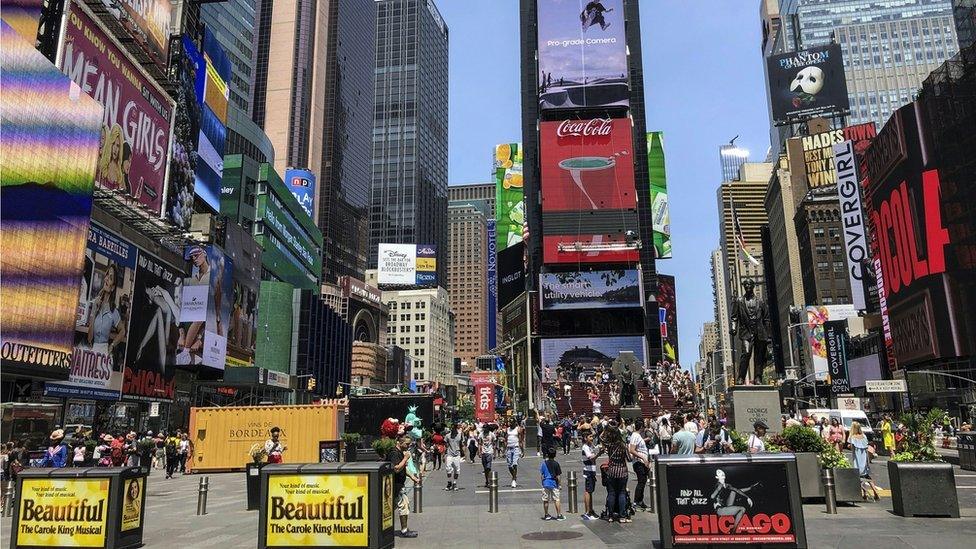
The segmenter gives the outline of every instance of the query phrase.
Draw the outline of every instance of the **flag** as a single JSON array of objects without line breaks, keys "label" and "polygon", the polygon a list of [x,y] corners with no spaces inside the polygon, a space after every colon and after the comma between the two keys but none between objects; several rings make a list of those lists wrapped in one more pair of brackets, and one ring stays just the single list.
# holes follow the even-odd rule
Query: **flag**
[{"label": "flag", "polygon": [[760,262],[750,254],[746,246],[746,244],[737,214],[735,210],[734,201],[730,198],[731,211],[733,220],[735,239],[741,251],[745,256],[747,260],[755,266],[759,268]]}]

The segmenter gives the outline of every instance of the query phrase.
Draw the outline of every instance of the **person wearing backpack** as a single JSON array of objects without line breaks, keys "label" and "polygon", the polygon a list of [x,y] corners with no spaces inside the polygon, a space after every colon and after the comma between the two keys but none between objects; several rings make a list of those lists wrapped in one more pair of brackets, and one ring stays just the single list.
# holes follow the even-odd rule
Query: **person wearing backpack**
[{"label": "person wearing backpack", "polygon": [[[547,448],[546,458],[541,464],[540,469],[543,492],[542,494],[544,515],[541,520],[553,520],[562,521],[567,520],[561,511],[560,498],[560,484],[561,468],[559,464],[556,460],[557,449],[553,447]],[[557,515],[554,517],[549,514],[549,503],[551,500],[554,504]]]},{"label": "person wearing backpack", "polygon": [[165,455],[165,462],[166,479],[172,479],[175,472],[179,464],[179,452],[180,438],[174,434],[166,438],[164,447]]}]

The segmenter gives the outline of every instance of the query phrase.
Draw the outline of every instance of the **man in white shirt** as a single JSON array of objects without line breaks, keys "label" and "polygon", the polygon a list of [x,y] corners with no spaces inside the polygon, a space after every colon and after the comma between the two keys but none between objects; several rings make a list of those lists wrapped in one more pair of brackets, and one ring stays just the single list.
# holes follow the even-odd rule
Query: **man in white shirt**
[{"label": "man in white shirt", "polygon": [[750,435],[747,441],[748,451],[750,453],[765,453],[765,445],[763,439],[767,431],[768,427],[763,421],[759,420],[754,423],[754,433]]},{"label": "man in white shirt", "polygon": [[687,431],[697,435],[699,431],[699,427],[693,415],[689,415],[688,420],[683,424],[683,429]]},{"label": "man in white shirt", "polygon": [[650,463],[649,462],[649,454],[644,435],[644,422],[642,418],[637,418],[634,423],[634,431],[630,435],[628,443],[628,450],[633,459],[633,465],[635,474],[637,478],[637,484],[634,494],[634,506],[642,510],[646,510],[646,505],[643,500],[644,498],[644,487],[647,481]]}]

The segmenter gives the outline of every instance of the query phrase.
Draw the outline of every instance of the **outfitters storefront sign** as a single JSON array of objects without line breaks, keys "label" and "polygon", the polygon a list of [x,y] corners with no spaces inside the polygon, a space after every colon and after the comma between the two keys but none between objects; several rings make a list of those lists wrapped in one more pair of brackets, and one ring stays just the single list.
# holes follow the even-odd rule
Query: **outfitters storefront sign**
[{"label": "outfitters storefront sign", "polygon": [[367,474],[295,474],[295,475],[269,475],[267,491],[266,547],[320,547],[324,546],[363,547],[368,546],[369,536],[369,478]]}]

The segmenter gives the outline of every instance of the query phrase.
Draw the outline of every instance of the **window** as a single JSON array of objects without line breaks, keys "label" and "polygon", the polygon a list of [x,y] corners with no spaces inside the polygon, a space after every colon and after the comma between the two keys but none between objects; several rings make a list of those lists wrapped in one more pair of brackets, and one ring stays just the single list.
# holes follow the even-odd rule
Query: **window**
[{"label": "window", "polygon": [[816,227],[818,228],[814,228],[813,232],[815,237],[817,238],[821,238],[825,235],[824,230],[822,227]]},{"label": "window", "polygon": [[833,271],[836,273],[844,273],[845,271],[845,265],[844,261],[834,261],[833,264]]}]

